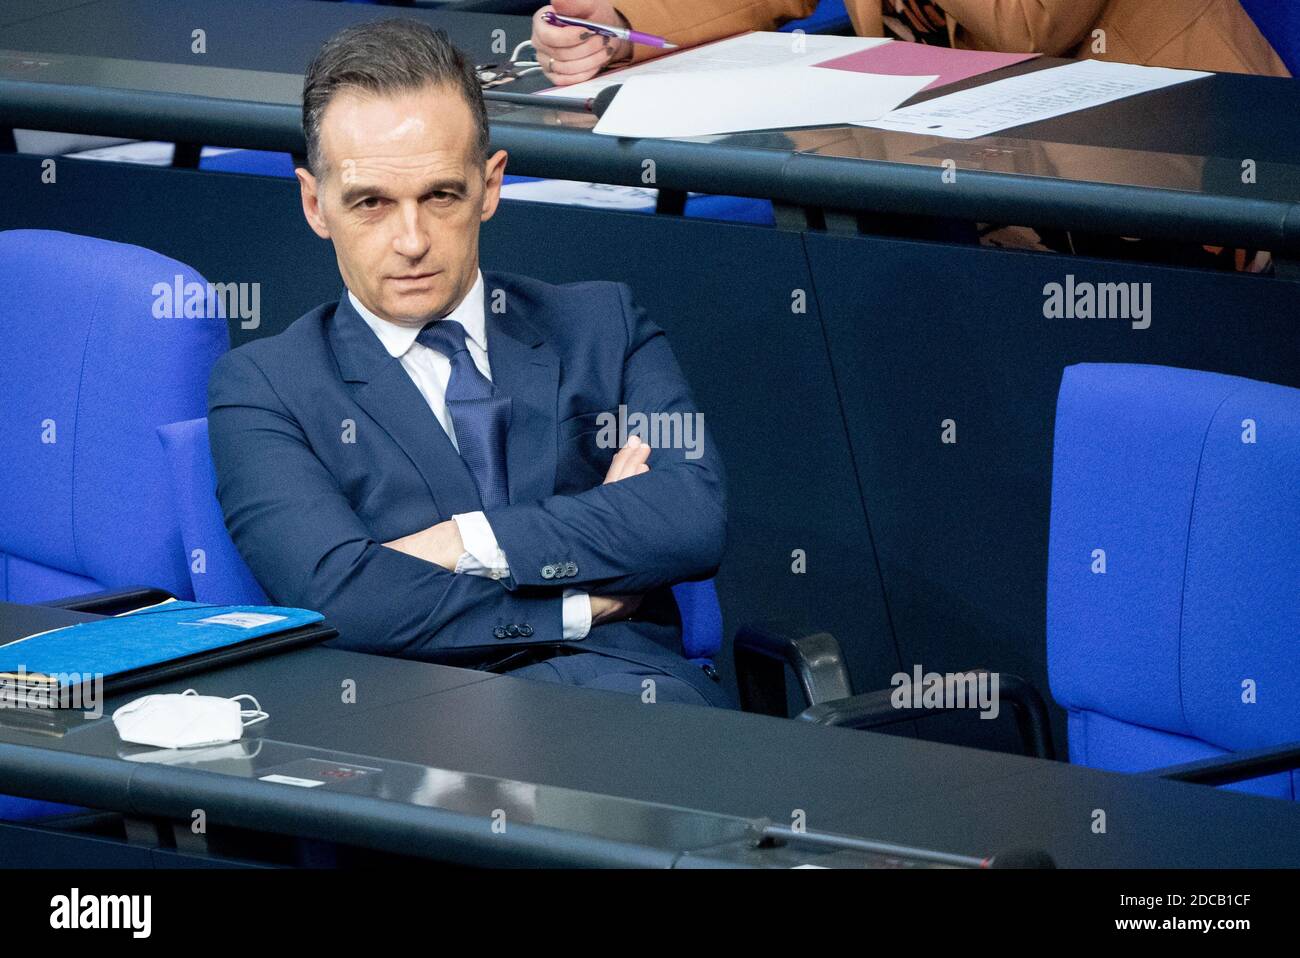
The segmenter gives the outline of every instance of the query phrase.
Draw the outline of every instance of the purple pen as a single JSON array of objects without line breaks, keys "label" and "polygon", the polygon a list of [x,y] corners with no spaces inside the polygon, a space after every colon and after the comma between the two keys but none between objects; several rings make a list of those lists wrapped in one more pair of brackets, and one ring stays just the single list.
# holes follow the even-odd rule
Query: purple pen
[{"label": "purple pen", "polygon": [[629,41],[631,43],[666,49],[676,49],[677,45],[666,41],[664,38],[634,30],[600,24],[580,19],[559,15],[552,11],[546,11],[543,15],[543,19],[552,26],[570,26],[586,28],[595,34]]}]

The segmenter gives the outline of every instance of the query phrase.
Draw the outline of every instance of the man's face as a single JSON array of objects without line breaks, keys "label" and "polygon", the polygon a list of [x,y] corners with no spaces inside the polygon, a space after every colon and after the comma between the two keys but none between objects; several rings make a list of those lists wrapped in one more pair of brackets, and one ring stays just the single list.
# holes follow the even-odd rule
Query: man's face
[{"label": "man's face", "polygon": [[322,168],[319,177],[298,168],[304,214],[316,234],[333,241],[340,272],[349,290],[375,314],[401,325],[420,325],[455,308],[472,287],[478,265],[478,227],[495,213],[507,154],[501,150],[481,165],[475,159],[476,126],[469,106],[457,90],[445,84],[380,97],[363,91],[341,91],[331,99],[322,118],[319,139]]}]

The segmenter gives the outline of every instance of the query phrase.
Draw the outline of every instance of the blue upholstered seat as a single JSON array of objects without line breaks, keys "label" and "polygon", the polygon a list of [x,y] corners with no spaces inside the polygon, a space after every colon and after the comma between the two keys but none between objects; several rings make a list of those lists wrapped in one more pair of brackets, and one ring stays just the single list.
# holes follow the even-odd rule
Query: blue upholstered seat
[{"label": "blue upholstered seat", "polygon": [[165,451],[171,483],[171,493],[178,517],[185,554],[190,557],[190,579],[195,600],[215,604],[272,605],[237,551],[225,527],[220,507],[215,497],[216,479],[209,448],[206,418],[197,418],[161,426],[157,434]]},{"label": "blue upholstered seat", "polygon": [[[1087,364],[1067,368],[1061,385],[1056,420],[1048,578],[1048,658],[1052,695],[1068,711],[1071,761],[1116,771],[1141,771],[1300,740],[1300,505],[1300,390],[1217,374],[1156,366]],[[1290,771],[1231,786],[1247,792],[1295,799],[1297,774]]]}]

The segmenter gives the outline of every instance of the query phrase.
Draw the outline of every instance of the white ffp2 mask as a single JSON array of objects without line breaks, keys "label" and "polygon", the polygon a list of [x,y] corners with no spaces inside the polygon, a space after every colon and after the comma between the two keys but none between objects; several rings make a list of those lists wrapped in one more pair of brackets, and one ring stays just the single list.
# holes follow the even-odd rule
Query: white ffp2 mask
[{"label": "white ffp2 mask", "polygon": [[[113,713],[112,719],[122,741],[162,748],[184,748],[232,742],[240,739],[245,728],[269,718],[255,698],[246,694],[228,698],[200,695],[192,688],[183,693],[154,694],[145,696],[122,706]],[[254,708],[241,708],[240,702],[243,698],[249,700]]]}]

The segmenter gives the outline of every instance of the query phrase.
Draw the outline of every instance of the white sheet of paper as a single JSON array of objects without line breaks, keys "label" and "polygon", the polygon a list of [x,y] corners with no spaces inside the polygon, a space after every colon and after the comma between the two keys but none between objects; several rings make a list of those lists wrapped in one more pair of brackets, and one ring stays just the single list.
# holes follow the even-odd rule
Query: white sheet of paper
[{"label": "white sheet of paper", "polygon": [[1071,64],[1036,71],[935,98],[857,125],[957,139],[971,139],[1211,75],[1205,72],[1141,66],[1097,60],[1084,60]]},{"label": "white sheet of paper", "polygon": [[758,31],[744,34],[678,52],[604,74],[582,83],[540,91],[542,95],[581,98],[594,96],[606,87],[640,77],[784,66],[808,65],[891,42],[888,38],[853,37],[765,32]]},{"label": "white sheet of paper", "polygon": [[627,80],[593,130],[597,133],[629,137],[681,137],[850,123],[878,117],[893,109],[935,80],[935,76],[911,77],[889,76],[795,66],[649,76]]}]

